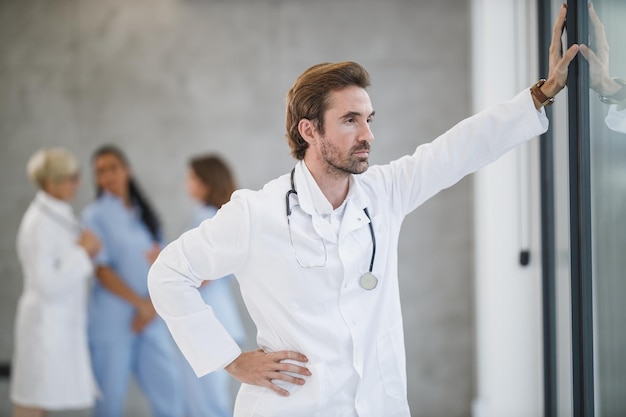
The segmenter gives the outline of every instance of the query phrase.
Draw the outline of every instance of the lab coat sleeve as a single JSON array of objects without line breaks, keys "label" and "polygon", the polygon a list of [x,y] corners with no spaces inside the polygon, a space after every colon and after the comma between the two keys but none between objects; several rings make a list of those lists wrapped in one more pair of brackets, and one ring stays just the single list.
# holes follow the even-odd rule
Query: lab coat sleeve
[{"label": "lab coat sleeve", "polygon": [[93,268],[93,264],[87,252],[77,244],[59,246],[59,242],[54,237],[55,231],[50,231],[43,225],[35,230],[33,235],[24,239],[28,241],[28,249],[27,262],[31,262],[31,266],[34,270],[31,278],[43,299],[57,299],[67,293],[75,286],[90,278]]},{"label": "lab coat sleeve", "polygon": [[83,226],[97,235],[100,242],[100,249],[94,258],[94,263],[97,265],[101,265],[110,266],[109,245],[106,233],[104,231],[104,227],[102,227],[100,219],[98,215],[99,212],[94,207],[90,207],[83,212],[82,218]]},{"label": "lab coat sleeve", "polygon": [[211,307],[205,304],[198,290],[199,285],[206,279],[217,279],[236,271],[245,261],[249,243],[249,216],[246,200],[235,192],[230,202],[222,207],[215,217],[202,223],[199,227],[190,230],[168,245],[160,254],[148,273],[148,286],[151,298],[157,312],[165,321],[175,341],[197,375],[201,376],[223,368],[239,356],[242,351],[215,316]]},{"label": "lab coat sleeve", "polygon": [[443,189],[451,186],[467,175],[485,166],[520,144],[545,132],[548,128],[548,120],[543,109],[538,111],[535,107],[530,93],[526,89],[509,101],[498,104],[460,122],[430,143],[419,145],[414,153],[394,161],[388,166],[389,180],[383,182],[389,185],[387,191],[392,193],[391,199],[399,202],[404,215],[411,211]]},{"label": "lab coat sleeve", "polygon": [[610,105],[608,113],[605,119],[606,125],[612,130],[619,133],[626,133],[626,108],[621,108],[617,105]]}]

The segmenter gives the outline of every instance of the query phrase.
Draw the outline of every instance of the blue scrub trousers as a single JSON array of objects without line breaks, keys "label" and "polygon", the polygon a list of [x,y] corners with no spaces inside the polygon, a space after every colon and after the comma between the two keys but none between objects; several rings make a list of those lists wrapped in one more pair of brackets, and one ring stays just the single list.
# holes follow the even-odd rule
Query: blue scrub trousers
[{"label": "blue scrub trousers", "polygon": [[143,332],[123,337],[117,340],[95,341],[90,342],[93,370],[102,394],[94,408],[94,417],[122,417],[131,375],[134,375],[151,408],[154,417],[182,417],[184,413],[183,408],[183,395],[180,374],[172,340],[160,318]]}]

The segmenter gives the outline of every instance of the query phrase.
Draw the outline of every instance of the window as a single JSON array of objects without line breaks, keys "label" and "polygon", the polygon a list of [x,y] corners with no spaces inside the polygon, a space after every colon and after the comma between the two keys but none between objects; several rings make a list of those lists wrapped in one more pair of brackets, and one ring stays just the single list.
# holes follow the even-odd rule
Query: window
[{"label": "window", "polygon": [[[567,43],[586,44],[590,49],[571,66],[566,101],[560,97],[552,110],[553,129],[542,140],[542,188],[544,304],[545,416],[591,416],[606,417],[626,415],[626,362],[620,359],[626,349],[626,261],[626,224],[621,218],[626,212],[626,82],[619,77],[626,77],[626,48],[621,47],[626,36],[626,2],[613,0],[596,0],[591,7],[586,0],[568,1]],[[562,2],[553,0],[548,6],[539,0],[542,45],[550,44],[551,24]],[[540,73],[547,73],[547,62],[540,62]]]}]

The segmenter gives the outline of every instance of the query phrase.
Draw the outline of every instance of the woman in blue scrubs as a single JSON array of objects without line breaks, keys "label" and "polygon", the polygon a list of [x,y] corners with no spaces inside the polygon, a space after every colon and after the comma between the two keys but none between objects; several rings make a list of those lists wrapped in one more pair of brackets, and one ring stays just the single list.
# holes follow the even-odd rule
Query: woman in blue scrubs
[{"label": "woman in blue scrubs", "polygon": [[113,146],[103,146],[94,153],[92,160],[97,187],[97,198],[84,209],[83,222],[97,234],[102,243],[102,249],[96,258],[96,279],[91,294],[89,308],[89,341],[94,373],[102,394],[94,409],[95,417],[122,417],[131,375],[135,376],[137,383],[145,395],[155,417],[178,417],[183,415],[183,404],[179,370],[176,364],[176,348],[163,321],[156,314],[149,297],[147,286],[147,273],[161,248],[162,240],[159,221],[154,211],[132,177],[128,162],[121,150]]},{"label": "woman in blue scrubs", "polygon": [[[201,222],[214,216],[219,208],[228,201],[235,188],[235,182],[230,169],[222,159],[214,155],[194,157],[189,163],[187,179],[187,191],[191,198],[198,204],[195,210],[192,227],[198,226]],[[232,405],[233,397],[230,391],[231,377],[224,369],[198,378],[181,354],[181,358],[185,392],[185,417],[232,417],[233,413]],[[233,275],[228,276],[214,281],[205,281],[199,290],[205,302],[213,309],[214,313],[232,337],[241,345],[245,342],[245,331],[233,293]]]}]

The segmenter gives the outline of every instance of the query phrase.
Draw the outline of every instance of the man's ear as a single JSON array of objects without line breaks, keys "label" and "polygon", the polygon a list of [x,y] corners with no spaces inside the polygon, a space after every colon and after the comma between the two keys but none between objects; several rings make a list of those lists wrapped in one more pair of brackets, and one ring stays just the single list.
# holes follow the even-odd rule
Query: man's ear
[{"label": "man's ear", "polygon": [[310,145],[314,144],[316,142],[317,134],[317,130],[314,122],[308,119],[303,118],[299,121],[298,125],[298,129],[300,134],[305,141]]}]

